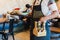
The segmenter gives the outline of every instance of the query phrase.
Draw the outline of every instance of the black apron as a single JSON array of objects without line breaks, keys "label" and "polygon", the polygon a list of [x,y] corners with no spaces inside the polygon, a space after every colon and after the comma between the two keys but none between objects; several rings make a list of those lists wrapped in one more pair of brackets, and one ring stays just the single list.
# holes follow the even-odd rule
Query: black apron
[{"label": "black apron", "polygon": [[30,33],[30,40],[34,40],[33,36],[34,36],[33,32],[34,26],[34,21],[38,21],[40,18],[40,17],[44,16],[41,10],[41,6],[42,0],[41,0],[40,5],[33,6],[32,16],[31,20],[31,24]]},{"label": "black apron", "polygon": [[44,16],[42,12],[41,7],[42,0],[41,0],[40,4],[35,6],[33,6],[33,17],[35,20],[39,20],[42,16]]}]

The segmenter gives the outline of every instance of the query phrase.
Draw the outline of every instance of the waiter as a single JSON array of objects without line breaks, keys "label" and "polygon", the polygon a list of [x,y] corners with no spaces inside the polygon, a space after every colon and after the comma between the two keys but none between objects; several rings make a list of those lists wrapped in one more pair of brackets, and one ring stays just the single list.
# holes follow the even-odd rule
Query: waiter
[{"label": "waiter", "polygon": [[[59,13],[56,5],[55,0],[34,0],[36,1],[34,6],[33,7],[33,18],[35,22],[37,18],[37,22],[39,20],[41,23],[45,21],[47,21],[45,26],[46,30],[46,36],[41,36],[43,37],[39,36],[41,37],[34,36],[36,35],[34,34],[33,33],[34,26],[33,28],[34,24],[33,22],[32,25],[30,32],[31,36],[30,34],[30,40],[50,40],[50,31],[49,27],[48,22],[47,20],[52,19],[58,17]],[[41,15],[40,16],[40,14],[41,14]]]}]

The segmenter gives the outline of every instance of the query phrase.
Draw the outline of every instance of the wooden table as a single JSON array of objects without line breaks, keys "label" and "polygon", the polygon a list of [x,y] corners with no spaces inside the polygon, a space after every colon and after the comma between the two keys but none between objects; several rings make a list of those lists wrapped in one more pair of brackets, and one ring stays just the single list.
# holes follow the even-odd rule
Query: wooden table
[{"label": "wooden table", "polygon": [[50,27],[50,30],[53,32],[60,33],[60,28],[56,27]]}]

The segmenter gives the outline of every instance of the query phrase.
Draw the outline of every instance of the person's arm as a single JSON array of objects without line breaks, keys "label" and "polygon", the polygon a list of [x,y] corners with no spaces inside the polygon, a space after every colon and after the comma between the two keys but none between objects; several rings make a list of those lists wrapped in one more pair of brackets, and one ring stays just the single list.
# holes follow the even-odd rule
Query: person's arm
[{"label": "person's arm", "polygon": [[30,14],[27,15],[32,15],[32,9],[30,8],[28,13]]},{"label": "person's arm", "polygon": [[[58,12],[56,4],[54,4],[50,6],[50,10],[48,11],[52,11],[50,13],[50,15],[46,15],[46,16],[41,18],[40,21],[43,22],[48,20],[51,19],[58,17],[59,12]],[[43,13],[46,12],[44,13],[49,13],[44,11]],[[44,10],[46,10],[45,8]],[[46,5],[46,7],[47,7],[47,6]],[[48,8],[49,8],[49,7],[48,6]],[[42,9],[42,11],[43,11],[43,10]]]},{"label": "person's arm", "polygon": [[58,11],[55,11],[53,12],[49,15],[41,18],[40,21],[43,22],[48,20],[51,19],[58,17],[57,12]]},{"label": "person's arm", "polygon": [[49,6],[50,12],[51,10],[51,15],[48,15],[49,19],[51,19],[55,18],[59,16],[59,12],[56,4],[55,2],[50,5]]},{"label": "person's arm", "polygon": [[58,18],[60,18],[60,9],[59,12]]},{"label": "person's arm", "polygon": [[31,6],[29,15],[32,15],[33,11],[33,6],[35,5],[36,1],[37,0],[34,0],[32,5]]}]

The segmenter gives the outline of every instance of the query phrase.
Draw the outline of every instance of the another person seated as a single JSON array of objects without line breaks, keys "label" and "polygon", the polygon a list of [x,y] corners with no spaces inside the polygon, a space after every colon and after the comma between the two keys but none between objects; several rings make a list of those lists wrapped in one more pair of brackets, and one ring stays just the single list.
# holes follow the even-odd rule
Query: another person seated
[{"label": "another person seated", "polygon": [[[32,9],[31,5],[27,4],[25,5],[26,9],[25,11],[20,11],[19,16],[21,21],[22,19],[23,21],[24,29],[27,30],[29,29],[30,22],[31,12],[32,14]],[[19,10],[18,9],[18,11],[19,11]]]},{"label": "another person seated", "polygon": [[31,12],[32,14],[32,6],[28,4],[24,5],[26,6],[26,10],[24,11],[23,12],[23,13],[27,13],[28,14],[23,16],[24,20],[23,18],[25,29],[26,30],[28,30],[30,27],[29,28],[30,24],[31,14],[32,16]]},{"label": "another person seated", "polygon": [[14,8],[16,9],[12,9],[14,10],[10,12],[7,12],[8,19],[12,19],[10,18],[17,20],[19,20],[18,11],[19,10],[21,9],[18,8]]}]

